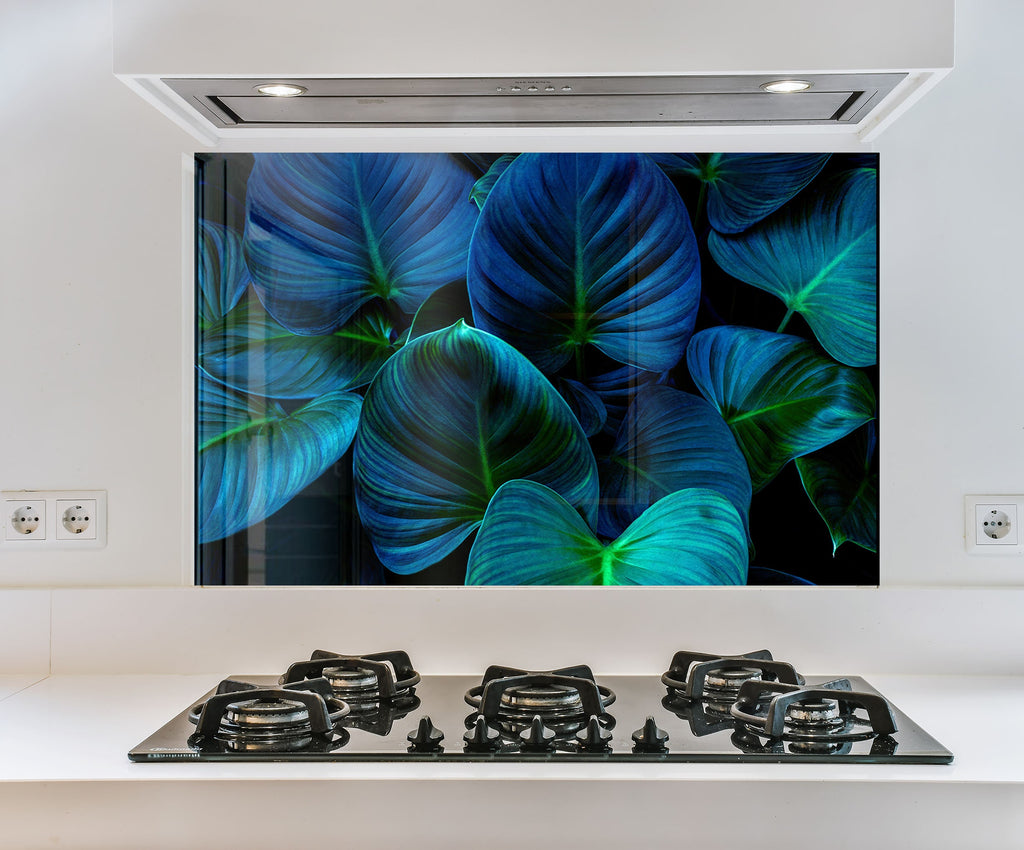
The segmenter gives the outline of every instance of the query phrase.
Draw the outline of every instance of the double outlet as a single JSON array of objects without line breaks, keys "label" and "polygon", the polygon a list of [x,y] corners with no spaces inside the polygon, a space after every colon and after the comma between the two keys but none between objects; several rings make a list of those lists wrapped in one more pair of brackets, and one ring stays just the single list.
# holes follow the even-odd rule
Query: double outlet
[{"label": "double outlet", "polygon": [[1024,555],[1024,534],[1020,532],[1019,523],[1024,520],[1024,495],[965,496],[965,541],[968,554],[978,555]]},{"label": "double outlet", "polygon": [[106,544],[107,497],[105,491],[63,491],[0,491],[0,508],[2,512],[3,532],[0,536],[0,546],[29,549],[66,548],[103,548]]}]

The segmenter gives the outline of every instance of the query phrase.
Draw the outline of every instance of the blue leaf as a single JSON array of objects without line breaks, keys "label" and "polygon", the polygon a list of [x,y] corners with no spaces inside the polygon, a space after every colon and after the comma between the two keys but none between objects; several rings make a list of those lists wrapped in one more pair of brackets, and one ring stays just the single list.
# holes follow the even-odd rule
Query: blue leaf
[{"label": "blue leaf", "polygon": [[245,252],[257,291],[266,308],[279,323],[293,332],[312,335],[329,333],[344,325],[360,306],[375,298],[395,304],[407,314],[413,314],[431,292],[446,284],[463,278],[469,241],[478,212],[468,197],[474,177],[446,154],[416,153],[355,153],[291,154],[258,154],[248,185]]},{"label": "blue leaf", "polygon": [[575,358],[580,379],[585,346],[592,346],[618,362],[657,372],[672,368],[680,359],[693,329],[700,297],[699,250],[684,206],[672,183],[645,154],[521,154],[506,169],[487,196],[470,248],[468,282],[476,325],[506,340],[549,375]]},{"label": "blue leaf", "polygon": [[598,488],[596,463],[586,437],[568,406],[542,374],[512,347],[493,336],[459,322],[449,328],[421,336],[409,342],[383,366],[368,389],[354,447],[355,488],[359,515],[380,560],[393,572],[408,574],[420,571],[453,551],[478,525],[494,492],[507,480],[526,477],[550,486],[586,515],[594,518]]},{"label": "blue leaf", "polygon": [[395,331],[386,315],[370,306],[350,319],[346,325],[331,334],[312,336],[296,335],[282,327],[267,314],[257,298],[250,296],[222,319],[201,332],[199,347],[199,363],[207,374],[228,386],[252,394],[276,398],[311,398],[333,391],[354,389],[369,383],[379,368],[398,347]]},{"label": "blue leaf", "polygon": [[596,393],[605,405],[607,416],[603,430],[605,434],[616,435],[629,407],[637,393],[645,387],[653,385],[661,381],[663,376],[627,366],[623,366],[605,373],[587,377],[587,386]]},{"label": "blue leaf", "polygon": [[272,515],[323,473],[345,453],[354,436],[362,399],[352,393],[328,393],[288,415],[276,402],[245,401],[207,380],[200,384],[198,417],[200,438],[198,449],[198,537],[200,543],[225,538]]},{"label": "blue leaf", "polygon": [[872,169],[859,169],[838,174],[758,226],[736,237],[726,237],[713,233],[708,238],[708,248],[718,264],[730,275],[780,298],[789,311],[781,329],[791,313],[801,313],[822,346],[834,359],[851,366],[869,366],[877,362],[877,172]]},{"label": "blue leaf", "polygon": [[741,518],[746,529],[752,491],[746,461],[729,427],[715,408],[702,398],[665,386],[644,388],[636,397],[621,427],[610,455],[601,465],[601,502],[597,531],[605,537],[616,538],[649,507],[672,492],[694,488],[712,489],[729,500]]},{"label": "blue leaf", "polygon": [[590,437],[600,433],[605,424],[607,417],[607,411],[605,405],[601,399],[595,392],[579,382],[570,379],[556,378],[554,384],[578,420],[586,436]]},{"label": "blue leaf", "polygon": [[768,483],[787,462],[830,444],[874,418],[875,398],[871,383],[861,371],[842,365],[818,353],[809,343],[801,338],[737,326],[718,326],[695,334],[688,348],[687,363],[692,377],[702,395],[715,405],[732,430],[748,464],[755,493]]},{"label": "blue leaf", "polygon": [[212,324],[222,318],[238,303],[250,281],[250,277],[243,254],[241,238],[237,232],[217,223],[201,219],[198,223],[197,244],[198,259],[196,271],[197,279],[197,312],[200,325]]},{"label": "blue leaf", "polygon": [[746,583],[747,547],[742,522],[732,505],[717,492],[699,489],[684,490],[669,495],[644,512],[614,543],[603,545],[571,505],[552,490],[532,481],[512,480],[501,487],[491,501],[469,557],[466,583],[477,585],[673,585],[742,584]]},{"label": "blue leaf", "polygon": [[715,230],[724,233],[738,233],[765,218],[794,197],[818,175],[832,154],[824,153],[741,153],[673,154],[651,154],[657,163],[670,175],[681,174],[703,181],[706,194],[708,220]]}]

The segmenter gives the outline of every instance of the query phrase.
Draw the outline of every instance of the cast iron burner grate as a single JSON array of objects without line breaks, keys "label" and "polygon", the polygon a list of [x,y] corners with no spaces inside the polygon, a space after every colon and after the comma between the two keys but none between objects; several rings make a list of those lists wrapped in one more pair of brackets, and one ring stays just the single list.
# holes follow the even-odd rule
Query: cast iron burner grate
[{"label": "cast iron burner grate", "polygon": [[803,684],[804,680],[790,663],[774,661],[769,650],[760,650],[742,655],[726,656],[684,651],[677,652],[673,657],[669,669],[662,676],[662,681],[669,690],[670,696],[683,700],[706,700],[731,704],[743,684],[748,681],[778,681],[795,685]]},{"label": "cast iron burner grate", "polygon": [[777,682],[751,681],[742,686],[730,713],[750,733],[756,736],[790,743],[792,749],[808,752],[832,751],[845,743],[876,738],[877,745],[884,748],[897,728],[889,703],[878,694],[853,692],[849,679],[838,679],[812,687],[805,687]]},{"label": "cast iron burner grate", "polygon": [[748,682],[779,681],[794,684],[803,684],[804,680],[791,664],[774,661],[769,650],[761,650],[740,655],[725,656],[687,651],[676,652],[668,669],[660,678],[668,690],[662,702],[663,707],[671,711],[680,719],[687,721],[692,734],[698,738],[734,728],[737,724],[730,711],[743,685]]},{"label": "cast iron burner grate", "polygon": [[329,682],[333,695],[349,704],[352,713],[342,721],[347,728],[357,728],[382,736],[390,733],[394,723],[420,706],[420,700],[415,694],[415,687],[422,680],[405,651],[393,651],[355,655],[344,655],[323,650],[314,650],[309,661],[294,662],[278,680],[282,683],[296,682],[322,676]]},{"label": "cast iron burner grate", "polygon": [[277,687],[266,687],[232,679],[222,681],[213,696],[191,708],[187,719],[196,726],[196,732],[188,739],[189,746],[199,750],[249,752],[271,752],[328,751],[344,746],[348,736],[339,724],[350,711],[349,704],[334,697],[327,679],[319,678]]},{"label": "cast iron burner grate", "polygon": [[[555,747],[584,730],[596,717],[596,723],[604,729],[613,728],[614,720],[605,708],[614,702],[615,694],[610,688],[598,684],[591,669],[585,665],[546,671],[535,671],[492,665],[486,670],[481,684],[470,688],[465,695],[465,701],[477,711],[466,719],[466,727],[473,731],[466,739],[468,746],[500,746],[502,741],[484,739],[484,730],[488,728],[497,731],[506,746],[542,749]],[[588,739],[596,746],[599,739],[595,731]]]},{"label": "cast iron burner grate", "polygon": [[403,651],[394,651],[356,655],[346,655],[315,649],[309,661],[302,661],[291,664],[285,674],[280,677],[282,684],[320,677],[328,679],[335,696],[353,703],[393,703],[410,696],[421,678],[412,665],[409,655]]}]

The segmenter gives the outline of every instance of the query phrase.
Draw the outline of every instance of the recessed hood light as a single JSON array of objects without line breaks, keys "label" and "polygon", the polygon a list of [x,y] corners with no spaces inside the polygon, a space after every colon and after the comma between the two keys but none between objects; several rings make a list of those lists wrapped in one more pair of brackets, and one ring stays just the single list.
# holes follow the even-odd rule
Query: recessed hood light
[{"label": "recessed hood light", "polygon": [[771,93],[792,93],[804,91],[811,88],[813,83],[803,80],[791,80],[787,79],[768,82],[761,85],[760,88],[765,91]]},{"label": "recessed hood light", "polygon": [[298,85],[281,83],[271,83],[257,86],[256,89],[260,94],[277,97],[291,97],[300,95],[306,92],[306,88]]}]

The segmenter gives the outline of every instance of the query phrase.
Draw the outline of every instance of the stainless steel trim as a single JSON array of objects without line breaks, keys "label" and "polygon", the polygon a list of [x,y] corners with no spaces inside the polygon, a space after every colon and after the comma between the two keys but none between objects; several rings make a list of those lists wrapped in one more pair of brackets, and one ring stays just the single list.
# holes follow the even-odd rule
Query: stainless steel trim
[{"label": "stainless steel trim", "polygon": [[580,126],[635,125],[746,125],[842,124],[858,122],[907,76],[903,73],[801,75],[815,86],[809,91],[786,94],[766,93],[759,88],[766,76],[664,76],[473,78],[345,78],[289,80],[308,89],[304,96],[273,98],[252,94],[260,79],[167,78],[162,81],[219,127],[356,127],[569,125]]}]

